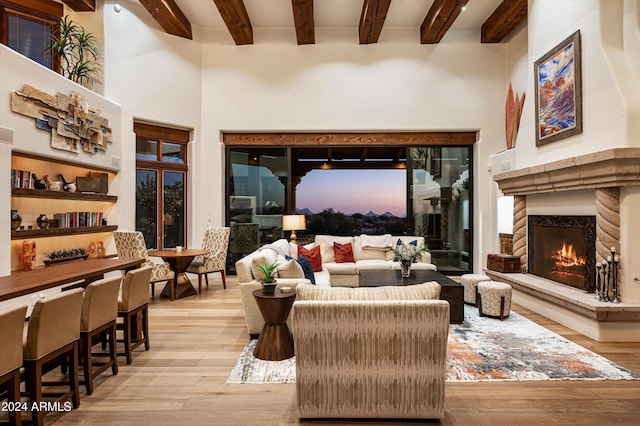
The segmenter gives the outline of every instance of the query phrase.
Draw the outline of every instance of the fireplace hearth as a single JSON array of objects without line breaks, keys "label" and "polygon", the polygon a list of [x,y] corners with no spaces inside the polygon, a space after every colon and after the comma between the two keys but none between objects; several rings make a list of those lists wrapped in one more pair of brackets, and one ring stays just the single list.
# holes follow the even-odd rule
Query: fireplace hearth
[{"label": "fireplace hearth", "polygon": [[532,215],[528,217],[528,272],[535,275],[590,292],[594,292],[596,288],[595,284],[596,220],[595,216],[565,216]]}]

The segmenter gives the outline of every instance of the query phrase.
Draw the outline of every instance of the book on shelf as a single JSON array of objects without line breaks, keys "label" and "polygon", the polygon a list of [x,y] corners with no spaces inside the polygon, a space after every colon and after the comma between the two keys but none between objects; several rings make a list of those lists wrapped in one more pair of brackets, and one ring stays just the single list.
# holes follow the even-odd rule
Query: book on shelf
[{"label": "book on shelf", "polygon": [[68,212],[64,213],[55,213],[53,217],[59,228],[93,227],[101,226],[103,214],[102,212]]},{"label": "book on shelf", "polygon": [[15,169],[11,169],[11,186],[14,188],[32,189],[31,182],[31,172],[29,171],[19,170]]}]

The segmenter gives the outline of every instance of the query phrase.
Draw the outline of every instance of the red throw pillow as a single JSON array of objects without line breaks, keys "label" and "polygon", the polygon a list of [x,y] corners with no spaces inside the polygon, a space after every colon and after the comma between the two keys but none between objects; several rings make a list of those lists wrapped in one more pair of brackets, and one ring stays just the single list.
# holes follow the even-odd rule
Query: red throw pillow
[{"label": "red throw pillow", "polygon": [[334,255],[337,263],[355,262],[352,245],[351,243],[341,244],[334,242],[333,245]]},{"label": "red throw pillow", "polygon": [[303,256],[308,259],[312,266],[314,272],[318,272],[322,270],[322,263],[320,250],[320,246],[316,246],[310,250],[298,244],[298,257]]}]

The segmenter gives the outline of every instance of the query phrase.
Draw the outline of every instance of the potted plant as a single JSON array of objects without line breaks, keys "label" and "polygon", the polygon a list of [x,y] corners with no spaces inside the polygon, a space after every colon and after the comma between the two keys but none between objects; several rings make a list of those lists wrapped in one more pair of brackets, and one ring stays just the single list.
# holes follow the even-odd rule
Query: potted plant
[{"label": "potted plant", "polygon": [[53,56],[59,58],[61,70],[61,74],[67,78],[86,87],[91,88],[98,71],[98,59],[100,56],[100,49],[99,44],[95,36],[66,16],[60,19],[60,28],[52,34],[50,48]]},{"label": "potted plant", "polygon": [[275,263],[266,263],[258,265],[258,268],[265,277],[260,280],[263,287],[263,292],[266,294],[275,294],[276,283],[275,276],[277,272],[278,263],[274,262]]},{"label": "potted plant", "polygon": [[426,248],[418,249],[414,244],[399,244],[392,248],[394,255],[394,260],[400,261],[401,273],[402,277],[405,278],[410,276],[410,270],[411,264],[415,261],[420,258],[421,254],[428,251]]}]

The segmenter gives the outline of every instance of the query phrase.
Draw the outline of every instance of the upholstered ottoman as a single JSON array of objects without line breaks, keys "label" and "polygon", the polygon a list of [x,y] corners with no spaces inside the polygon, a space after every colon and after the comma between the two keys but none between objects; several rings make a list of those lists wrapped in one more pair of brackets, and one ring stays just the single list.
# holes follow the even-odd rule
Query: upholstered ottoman
[{"label": "upholstered ottoman", "polygon": [[478,301],[479,315],[497,317],[502,321],[504,317],[508,317],[510,312],[512,288],[509,284],[493,281],[481,281],[477,286],[479,297]]},{"label": "upholstered ottoman", "polygon": [[461,276],[461,282],[464,287],[464,303],[472,305],[477,306],[477,294],[478,296],[477,287],[478,283],[484,281],[491,281],[491,278],[489,276],[482,274],[465,274]]}]

